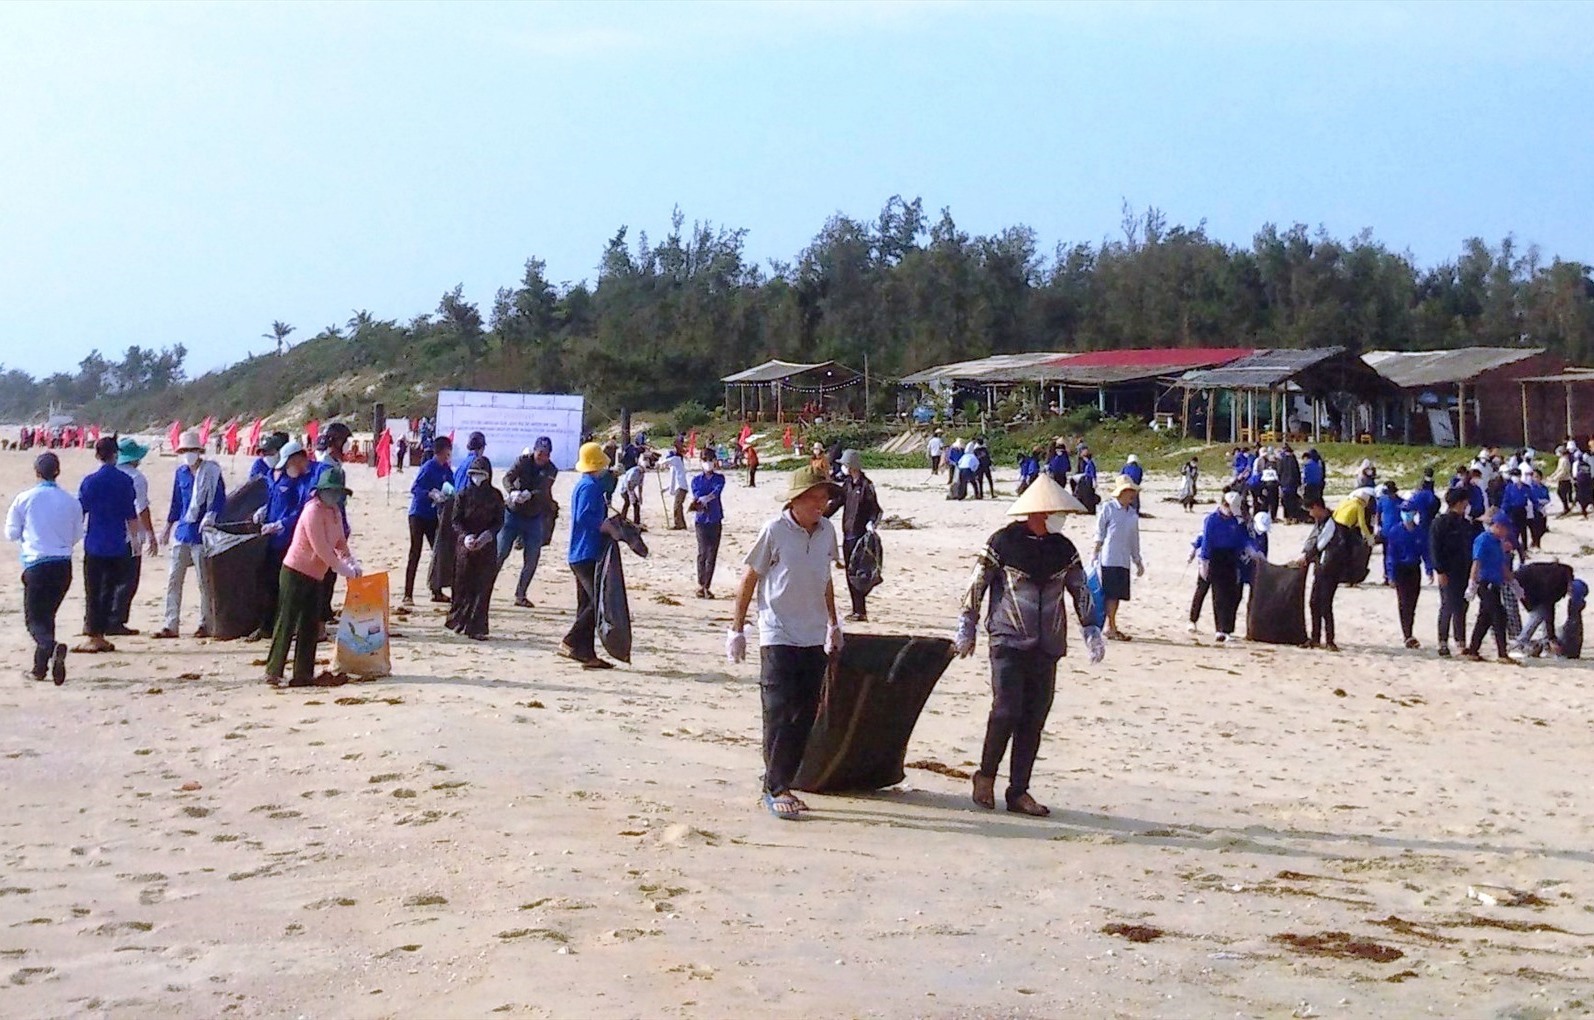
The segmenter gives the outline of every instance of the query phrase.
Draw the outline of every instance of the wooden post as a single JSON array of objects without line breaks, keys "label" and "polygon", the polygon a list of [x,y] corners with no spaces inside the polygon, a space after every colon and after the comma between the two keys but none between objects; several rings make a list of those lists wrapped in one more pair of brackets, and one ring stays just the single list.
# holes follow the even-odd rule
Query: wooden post
[{"label": "wooden post", "polygon": [[1230,435],[1229,442],[1233,444],[1238,442],[1239,427],[1238,414],[1238,390],[1229,390],[1230,406]]},{"label": "wooden post", "polygon": [[1458,408],[1458,450],[1464,450],[1468,447],[1466,393],[1464,383],[1457,383],[1458,396],[1457,400]]},{"label": "wooden post", "polygon": [[[1181,436],[1184,438],[1189,438],[1189,419],[1190,391],[1189,387],[1184,387],[1182,395]],[[1570,386],[1568,390],[1570,395]]]},{"label": "wooden post", "polygon": [[1098,386],[1098,410],[1105,416],[1107,412],[1106,401],[1106,388],[1103,386]]},{"label": "wooden post", "polygon": [[1320,398],[1313,396],[1311,400],[1312,426],[1312,435],[1314,443],[1321,442],[1321,403]]},{"label": "wooden post", "polygon": [[1568,437],[1574,437],[1573,426],[1574,417],[1573,412],[1573,391],[1572,384],[1568,382],[1565,386],[1566,420],[1566,430],[1565,435]]},{"label": "wooden post", "polygon": [[1205,393],[1206,406],[1205,425],[1205,441],[1210,446],[1214,441],[1214,433],[1216,409],[1214,389],[1207,389]]},{"label": "wooden post", "polygon": [[1403,441],[1407,446],[1412,444],[1412,419],[1416,411],[1416,406],[1413,398],[1405,397],[1403,401]]},{"label": "wooden post", "polygon": [[1529,438],[1529,418],[1527,388],[1527,382],[1519,383],[1521,390],[1521,403],[1523,446],[1527,447],[1531,445]]}]

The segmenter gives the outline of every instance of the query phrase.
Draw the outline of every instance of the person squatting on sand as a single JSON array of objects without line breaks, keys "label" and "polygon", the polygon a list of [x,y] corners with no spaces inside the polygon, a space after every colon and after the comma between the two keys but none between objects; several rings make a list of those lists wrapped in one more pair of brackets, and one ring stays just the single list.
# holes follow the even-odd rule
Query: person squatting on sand
[{"label": "person squatting on sand", "polygon": [[25,675],[38,682],[49,676],[58,687],[65,682],[67,645],[56,640],[56,615],[71,584],[73,550],[84,535],[84,515],[80,503],[57,485],[61,467],[57,454],[45,452],[34,459],[36,485],[18,494],[9,507],[6,522],[6,539],[19,544],[25,626],[34,644],[33,666]]},{"label": "person squatting on sand", "polygon": [[324,575],[330,571],[347,578],[358,577],[362,572],[350,549],[343,522],[345,504],[350,493],[341,467],[333,465],[318,473],[285,555],[279,576],[278,610],[264,680],[274,687],[282,684],[290,646],[294,651],[293,670],[288,686],[299,687],[313,685],[317,639],[322,623],[320,602]]},{"label": "person squatting on sand", "polygon": [[727,658],[734,664],[745,660],[747,615],[756,598],[759,644],[764,773],[761,803],[776,819],[797,820],[808,808],[791,790],[816,718],[828,662],[841,651],[844,636],[836,614],[831,568],[841,564],[836,530],[824,514],[841,487],[810,466],[791,474],[782,513],[764,525],[748,555],[727,639]]},{"label": "person squatting on sand", "polygon": [[1067,651],[1067,613],[1064,595],[1072,598],[1092,664],[1102,661],[1106,646],[1100,628],[1091,624],[1094,610],[1080,557],[1073,543],[1059,532],[1062,514],[1082,512],[1081,503],[1044,474],[1009,508],[1008,516],[1022,518],[994,532],[980,555],[962,603],[953,649],[963,658],[974,654],[980,606],[989,593],[986,627],[990,649],[993,702],[986,729],[980,767],[972,779],[974,803],[994,810],[997,771],[1011,741],[1012,747],[1005,801],[1009,811],[1038,817],[1050,813],[1029,794],[1030,779],[1055,691],[1057,662]]}]

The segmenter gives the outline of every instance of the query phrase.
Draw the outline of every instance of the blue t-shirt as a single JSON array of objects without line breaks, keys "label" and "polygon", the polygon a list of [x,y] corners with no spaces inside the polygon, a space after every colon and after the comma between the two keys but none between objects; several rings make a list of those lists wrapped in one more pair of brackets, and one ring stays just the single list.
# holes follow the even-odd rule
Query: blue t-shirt
[{"label": "blue t-shirt", "polygon": [[590,474],[584,474],[575,484],[571,497],[572,513],[568,562],[572,564],[596,562],[602,554],[604,543],[600,528],[607,515],[607,505],[601,481]]},{"label": "blue t-shirt", "polygon": [[1126,476],[1138,486],[1142,483],[1144,474],[1143,467],[1137,463],[1127,463],[1120,473]]},{"label": "blue t-shirt", "polygon": [[1505,577],[1506,554],[1499,540],[1486,530],[1474,539],[1472,554],[1478,569],[1478,580],[1484,583],[1503,584]]},{"label": "blue t-shirt", "polygon": [[1096,466],[1092,457],[1084,457],[1080,463],[1080,473],[1086,476],[1094,483],[1097,477]]},{"label": "blue t-shirt", "polygon": [[1528,486],[1519,482],[1513,482],[1507,484],[1501,496],[1500,509],[1508,513],[1526,508],[1531,491]]},{"label": "blue t-shirt", "polygon": [[1432,488],[1425,485],[1412,494],[1407,504],[1418,513],[1418,521],[1419,529],[1426,532],[1441,509],[1439,498]]},{"label": "blue t-shirt", "polygon": [[452,483],[452,475],[449,469],[434,457],[429,459],[421,466],[411,487],[412,497],[408,512],[409,516],[415,517],[425,520],[437,520],[439,515],[438,507],[431,501],[428,494],[433,490],[442,490],[444,483]]},{"label": "blue t-shirt", "polygon": [[1059,479],[1071,472],[1071,463],[1070,456],[1065,452],[1054,453],[1048,462],[1047,469],[1050,474]]},{"label": "blue t-shirt", "polygon": [[1203,559],[1209,558],[1212,552],[1228,552],[1239,553],[1255,544],[1245,524],[1236,517],[1222,512],[1214,511],[1208,515],[1204,523],[1201,536],[1198,540],[1198,548]]},{"label": "blue t-shirt", "polygon": [[1423,563],[1429,540],[1420,527],[1407,528],[1403,522],[1384,532],[1384,541],[1390,556],[1391,563],[1397,566],[1416,565]]},{"label": "blue t-shirt", "polygon": [[270,537],[269,547],[275,550],[286,550],[290,544],[300,516],[308,500],[313,497],[309,472],[297,479],[291,478],[283,471],[270,479],[267,504],[267,522],[282,523],[284,530]]},{"label": "blue t-shirt", "polygon": [[722,524],[724,517],[722,494],[725,486],[725,477],[717,471],[711,474],[699,473],[690,480],[690,490],[692,498],[696,500],[712,495],[713,499],[706,502],[703,509],[696,512],[695,523],[699,525],[707,525]]},{"label": "blue t-shirt", "polygon": [[268,479],[268,483],[272,477],[275,465],[264,457],[258,457],[251,466],[248,479],[252,480],[258,477],[262,477]]},{"label": "blue t-shirt", "polygon": [[106,464],[87,476],[80,485],[79,502],[87,518],[87,527],[84,543],[85,555],[98,557],[125,557],[131,553],[128,542],[127,522],[136,516],[134,485],[132,479],[113,464]]},{"label": "blue t-shirt", "polygon": [[1404,501],[1398,497],[1386,494],[1378,497],[1377,504],[1380,526],[1386,534],[1391,533],[1401,526],[1401,508]]},{"label": "blue t-shirt", "polygon": [[454,472],[453,481],[456,492],[463,492],[469,483],[468,472],[470,467],[480,454],[470,450],[462,460]]},{"label": "blue t-shirt", "polygon": [[1039,460],[1030,454],[1020,458],[1019,466],[1020,476],[1020,480],[1031,480],[1039,476]]},{"label": "blue t-shirt", "polygon": [[1320,459],[1307,459],[1302,464],[1302,480],[1304,485],[1322,485],[1325,477],[1325,465]]}]

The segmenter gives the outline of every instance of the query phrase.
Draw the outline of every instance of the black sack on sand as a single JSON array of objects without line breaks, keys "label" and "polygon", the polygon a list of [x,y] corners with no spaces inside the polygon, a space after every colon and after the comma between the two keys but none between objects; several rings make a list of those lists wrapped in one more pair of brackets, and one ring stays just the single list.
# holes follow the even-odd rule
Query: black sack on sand
[{"label": "black sack on sand", "polygon": [[204,574],[213,594],[214,630],[210,636],[218,640],[231,640],[253,633],[262,623],[266,606],[266,592],[260,582],[269,549],[269,538],[260,534],[253,523],[227,523],[203,530],[203,554],[199,567]]},{"label": "black sack on sand", "polygon": [[1305,619],[1307,568],[1279,565],[1253,560],[1254,580],[1251,586],[1246,620],[1247,640],[1265,643],[1296,645],[1304,644],[1308,638]]},{"label": "black sack on sand", "polygon": [[258,510],[266,506],[269,498],[268,484],[265,478],[257,477],[250,480],[233,492],[228,495],[217,519],[218,524],[240,523],[250,521]]},{"label": "black sack on sand", "polygon": [[951,642],[944,638],[870,634],[847,637],[841,654],[827,676],[822,704],[793,785],[806,792],[867,791],[893,786],[905,778],[904,764],[908,742],[926,700],[953,657]]},{"label": "black sack on sand", "polygon": [[866,593],[871,591],[881,583],[883,578],[883,549],[878,535],[872,531],[866,531],[856,544],[846,566],[847,578],[850,587]]}]

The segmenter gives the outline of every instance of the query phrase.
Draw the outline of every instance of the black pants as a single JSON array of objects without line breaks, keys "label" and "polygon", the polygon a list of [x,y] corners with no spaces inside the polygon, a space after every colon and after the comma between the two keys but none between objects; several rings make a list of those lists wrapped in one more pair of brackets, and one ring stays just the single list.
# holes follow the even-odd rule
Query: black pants
[{"label": "black pants", "polygon": [[1333,600],[1341,580],[1337,570],[1324,570],[1320,563],[1316,570],[1310,597],[1311,629],[1311,641],[1315,643],[1324,642],[1335,645],[1335,624],[1333,612]]},{"label": "black pants", "polygon": [[116,590],[126,570],[128,556],[104,556],[84,555],[83,572],[85,592],[85,633],[92,636],[104,636],[114,622],[114,610]]},{"label": "black pants", "polygon": [[126,628],[130,618],[131,604],[137,593],[141,579],[142,557],[130,550],[127,564],[114,593],[112,615],[113,629]]},{"label": "black pants", "polygon": [[[437,518],[428,518],[413,515],[409,516],[409,544],[405,575],[404,598],[413,599],[415,579],[422,551],[423,544],[428,547],[434,547],[439,526]],[[434,590],[433,594],[440,594]]]},{"label": "black pants", "polygon": [[622,493],[622,507],[620,511],[621,518],[632,517],[635,524],[641,526],[641,505],[642,501],[640,491],[633,496],[632,492],[628,490]]},{"label": "black pants", "polygon": [[982,751],[980,774],[994,778],[1010,741],[1012,745],[1006,799],[1010,802],[1028,791],[1031,775],[1055,692],[1057,659],[1043,651],[993,648],[991,652],[993,702]]},{"label": "black pants", "polygon": [[1557,495],[1563,506],[1563,515],[1571,514],[1574,490],[1572,479],[1562,479],[1557,485]]},{"label": "black pants", "polygon": [[763,722],[764,791],[775,796],[788,792],[800,767],[804,750],[816,718],[828,662],[823,646],[767,645],[760,648],[760,687]]},{"label": "black pants", "polygon": [[1281,500],[1285,520],[1292,522],[1298,520],[1303,516],[1300,495],[1297,489],[1292,488],[1282,489]]},{"label": "black pants", "polygon": [[697,542],[697,580],[699,588],[707,589],[711,586],[717,563],[717,557],[722,535],[722,524],[697,523],[695,527]]},{"label": "black pants", "polygon": [[941,460],[941,455],[937,454],[929,456],[931,474],[935,476],[939,475]]},{"label": "black pants", "polygon": [[1525,561],[1530,538],[1529,532],[1527,512],[1525,508],[1511,510],[1509,514],[1512,524],[1513,534],[1517,553]]},{"label": "black pants", "polygon": [[992,467],[983,463],[977,470],[975,476],[976,498],[984,498],[987,492],[993,500],[996,497]]},{"label": "black pants", "polygon": [[1211,588],[1211,584],[1208,578],[1198,576],[1190,610],[1190,623],[1194,625],[1199,623],[1199,619],[1207,597]]},{"label": "black pants", "polygon": [[[853,615],[862,618],[867,616],[867,590],[862,590],[854,586],[849,571],[847,582],[851,603],[851,611]],[[850,536],[843,539],[843,562],[850,565],[853,552],[863,536]]]},{"label": "black pants", "polygon": [[1216,632],[1226,634],[1235,634],[1238,609],[1242,595],[1239,558],[1234,552],[1221,550],[1212,552],[1208,567],[1208,580],[1211,587]]},{"label": "black pants", "polygon": [[1447,580],[1440,588],[1440,605],[1438,619],[1438,641],[1443,646],[1453,638],[1459,649],[1467,647],[1466,621],[1468,613],[1465,591],[1468,584],[1468,575],[1466,571],[1454,571],[1445,575]]},{"label": "black pants", "polygon": [[756,464],[748,466],[748,481],[747,483],[749,487],[756,487],[756,475],[758,468]]},{"label": "black pants", "polygon": [[267,634],[271,633],[275,625],[280,598],[280,576],[287,547],[274,548],[269,545],[261,567],[260,582],[264,596],[263,603],[264,609],[258,629]]},{"label": "black pants", "polygon": [[1394,564],[1393,569],[1393,582],[1396,589],[1399,618],[1403,636],[1407,639],[1412,639],[1416,610],[1421,590],[1422,576],[1422,566],[1420,562],[1408,564]]},{"label": "black pants", "polygon": [[1320,483],[1308,483],[1303,486],[1302,491],[1303,505],[1309,507],[1316,500],[1321,500],[1324,486]]},{"label": "black pants", "polygon": [[577,589],[576,612],[575,620],[564,638],[564,643],[578,661],[587,661],[596,657],[595,643],[596,625],[596,578],[597,560],[570,564],[570,568],[575,578]]},{"label": "black pants", "polygon": [[1477,595],[1479,609],[1467,650],[1472,653],[1478,652],[1487,633],[1493,631],[1497,654],[1501,658],[1507,657],[1507,621],[1499,585],[1483,583],[1478,586]]},{"label": "black pants", "polygon": [[56,647],[56,615],[73,578],[70,560],[57,560],[37,564],[24,570],[22,576],[25,625],[35,644],[33,670],[34,676],[44,676]]},{"label": "black pants", "polygon": [[291,644],[294,654],[292,679],[305,680],[313,678],[320,619],[318,604],[320,593],[320,581],[283,566],[278,572],[279,608],[273,623],[272,645],[267,658],[266,672],[269,677],[282,678]]}]

